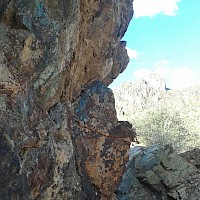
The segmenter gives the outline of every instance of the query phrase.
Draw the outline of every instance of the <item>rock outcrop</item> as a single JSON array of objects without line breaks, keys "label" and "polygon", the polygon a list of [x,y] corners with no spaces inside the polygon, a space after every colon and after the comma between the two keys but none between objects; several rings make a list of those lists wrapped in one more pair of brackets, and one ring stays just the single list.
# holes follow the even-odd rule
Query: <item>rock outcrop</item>
[{"label": "rock outcrop", "polygon": [[40,199],[44,200],[75,199],[109,199],[115,190],[125,169],[125,165],[128,160],[128,152],[130,141],[134,140],[135,134],[128,122],[118,122],[114,106],[114,98],[111,90],[106,87],[125,69],[129,60],[125,48],[126,43],[121,40],[132,17],[132,0],[121,1],[107,0],[96,1],[80,0],[47,0],[36,1],[24,0],[1,0],[0,5],[0,133],[0,199],[9,200],[25,200]]},{"label": "rock outcrop", "polygon": [[[130,150],[130,160],[126,171],[116,193],[117,193],[117,199],[120,200],[129,200],[127,199],[138,200],[142,199],[149,200],[162,200],[160,199],[169,200],[175,199],[178,200],[196,200],[200,199],[200,170],[193,165],[189,163],[179,155],[173,151],[172,147],[168,146],[162,147],[156,146],[148,147],[150,148],[137,146]],[[192,159],[198,159],[197,153]]]},{"label": "rock outcrop", "polygon": [[180,156],[187,160],[188,162],[192,164],[199,169],[200,169],[200,149],[198,148],[196,148],[194,149],[180,154]]},{"label": "rock outcrop", "polygon": [[139,79],[135,81],[129,82],[125,82],[121,85],[113,89],[113,92],[115,97],[116,103],[116,107],[118,119],[122,120],[126,119],[127,120],[129,119],[125,116],[130,116],[134,114],[150,107],[153,106],[157,105],[161,99],[162,99],[166,92],[165,87],[166,89],[166,85],[165,80],[158,75],[156,74],[148,74],[150,75],[144,78],[146,79]]},{"label": "rock outcrop", "polygon": [[[158,149],[153,147],[149,149],[142,148],[133,152],[134,158],[129,161],[128,153],[130,142],[135,140],[135,132],[130,123],[123,121],[118,121],[114,103],[114,96],[111,90],[107,87],[125,68],[129,60],[125,48],[126,43],[121,40],[133,15],[132,0],[121,1],[107,0],[70,0],[66,1],[40,0],[33,1],[27,0],[0,0],[0,160],[0,200],[74,200],[147,199],[158,199],[163,197],[175,199],[197,197],[199,175],[196,168],[171,152],[168,148],[164,149]],[[187,191],[189,185],[194,189]],[[186,182],[186,175],[190,177]]]}]

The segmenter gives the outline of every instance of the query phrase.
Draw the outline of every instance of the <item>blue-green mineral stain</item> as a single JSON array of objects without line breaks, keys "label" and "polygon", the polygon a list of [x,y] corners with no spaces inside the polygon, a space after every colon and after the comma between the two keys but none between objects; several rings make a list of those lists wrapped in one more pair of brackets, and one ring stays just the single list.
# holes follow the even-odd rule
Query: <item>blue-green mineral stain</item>
[{"label": "blue-green mineral stain", "polygon": [[45,8],[42,2],[39,2],[37,5],[36,9],[35,16],[41,18],[45,17]]},{"label": "blue-green mineral stain", "polygon": [[38,2],[36,5],[35,16],[34,14],[35,19],[39,22],[40,26],[45,27],[49,26],[50,22],[48,18],[48,17],[44,4],[42,2]]},{"label": "blue-green mineral stain", "polygon": [[101,104],[102,102],[103,104],[104,100],[105,95],[109,93],[110,91],[110,89],[101,82],[99,81],[94,81],[92,85],[88,92],[89,95],[96,94],[100,95],[99,96],[99,100]]},{"label": "blue-green mineral stain", "polygon": [[87,103],[89,99],[89,97],[85,92],[85,95],[84,93],[82,97],[81,95],[81,98],[78,103],[78,104],[75,109],[76,114],[79,118],[81,121],[87,121],[87,116],[84,110],[85,110]]},{"label": "blue-green mineral stain", "polygon": [[110,91],[102,82],[96,81],[95,81],[87,88],[85,93],[82,94],[80,99],[75,109],[75,112],[77,116],[78,116],[81,121],[86,121],[88,120],[87,111],[87,105],[90,98],[93,94],[95,94],[99,96],[99,102],[102,103],[104,102],[105,95],[109,93]]}]

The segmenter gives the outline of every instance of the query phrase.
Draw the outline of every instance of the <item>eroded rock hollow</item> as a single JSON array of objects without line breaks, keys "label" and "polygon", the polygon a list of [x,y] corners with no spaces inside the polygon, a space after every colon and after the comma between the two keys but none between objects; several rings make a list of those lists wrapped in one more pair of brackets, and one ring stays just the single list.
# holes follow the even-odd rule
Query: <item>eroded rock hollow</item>
[{"label": "eroded rock hollow", "polygon": [[121,40],[132,17],[132,0],[121,1],[117,0],[33,0],[0,0],[0,160],[0,199],[9,200],[31,200],[35,199],[52,200],[74,199],[78,200],[89,199],[110,199],[118,184],[124,172],[125,165],[128,160],[129,143],[134,140],[135,133],[128,122],[118,122],[114,105],[114,99],[112,91],[107,87],[125,68],[129,60],[125,48],[126,43]]}]

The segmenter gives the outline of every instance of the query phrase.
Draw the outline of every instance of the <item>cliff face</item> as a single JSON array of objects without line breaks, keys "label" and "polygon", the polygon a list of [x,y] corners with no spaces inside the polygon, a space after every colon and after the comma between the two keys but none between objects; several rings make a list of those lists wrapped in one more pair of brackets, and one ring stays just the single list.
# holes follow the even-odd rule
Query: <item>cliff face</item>
[{"label": "cliff face", "polygon": [[161,99],[168,94],[166,91],[166,84],[164,79],[159,76],[161,75],[153,74],[153,73],[148,76],[150,77],[145,77],[145,79],[141,79],[131,82],[126,82],[119,86],[113,89],[113,92],[115,97],[116,107],[118,118],[118,119],[123,120],[128,120],[127,117],[131,117],[129,119],[134,118],[134,115],[144,110],[154,106],[156,105],[157,106]]},{"label": "cliff face", "polygon": [[126,30],[132,15],[132,0],[121,1],[107,0],[96,1],[80,0],[57,1],[49,0],[38,1],[22,0],[1,0],[0,5],[0,133],[0,199],[8,200],[13,199],[47,199],[110,199],[124,171],[124,166],[128,159],[127,151],[130,141],[134,139],[135,134],[132,130],[131,125],[125,122],[118,122],[114,106],[114,97],[107,85],[123,71],[129,61],[125,48],[125,42],[120,41]]}]

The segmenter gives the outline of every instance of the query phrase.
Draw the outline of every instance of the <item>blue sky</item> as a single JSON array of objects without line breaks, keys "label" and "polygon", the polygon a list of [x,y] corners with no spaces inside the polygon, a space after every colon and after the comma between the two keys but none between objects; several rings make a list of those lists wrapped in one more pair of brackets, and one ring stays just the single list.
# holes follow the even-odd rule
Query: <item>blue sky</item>
[{"label": "blue sky", "polygon": [[124,37],[123,40],[127,41],[127,48],[130,59],[130,62],[126,70],[121,74],[118,77],[109,87],[113,88],[124,82],[134,80],[145,76],[149,73],[159,73],[162,77],[166,79],[167,86],[173,89],[182,89],[194,84],[200,83],[200,6],[200,0],[134,0],[133,9],[134,7],[134,16]]}]

